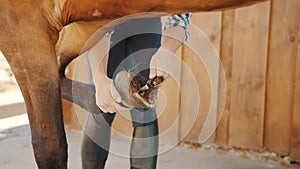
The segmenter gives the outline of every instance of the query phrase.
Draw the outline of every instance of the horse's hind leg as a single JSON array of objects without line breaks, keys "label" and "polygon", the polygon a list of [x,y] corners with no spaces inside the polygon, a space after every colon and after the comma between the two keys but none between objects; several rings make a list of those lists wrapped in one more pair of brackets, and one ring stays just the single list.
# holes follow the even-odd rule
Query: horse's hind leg
[{"label": "horse's hind leg", "polygon": [[[13,19],[6,23],[7,20],[3,19],[1,22],[13,28],[8,30],[0,30],[0,35],[1,39],[0,44],[0,49],[6,57],[12,69],[20,87],[25,100],[28,115],[30,123],[31,132],[35,158],[39,169],[67,169],[67,146],[65,132],[62,117],[62,113],[60,87],[58,67],[54,46],[58,33],[48,28],[47,23],[43,18],[33,18],[39,16],[32,16],[32,19],[23,17],[18,18],[18,22],[14,25]],[[37,20],[40,22],[33,22]]]}]

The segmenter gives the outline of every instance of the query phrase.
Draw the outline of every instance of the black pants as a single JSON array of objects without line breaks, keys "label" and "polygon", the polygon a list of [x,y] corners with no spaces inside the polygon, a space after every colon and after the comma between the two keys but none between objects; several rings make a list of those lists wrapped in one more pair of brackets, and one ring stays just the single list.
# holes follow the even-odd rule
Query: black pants
[{"label": "black pants", "polygon": [[[111,39],[112,42],[109,56],[107,73],[108,77],[113,78],[120,71],[125,70],[140,74],[144,76],[148,77],[149,73],[149,66],[151,58],[160,46],[161,34],[161,27],[160,18],[155,19],[135,20],[128,22],[116,27]],[[131,142],[130,159],[131,169],[155,169],[156,165],[158,148],[158,129],[155,108],[152,109],[132,109],[130,113],[131,113],[133,128],[133,137]],[[98,115],[90,114],[89,113],[82,139],[82,165],[84,169],[100,169],[104,168],[107,157],[110,144],[110,127],[116,114],[103,113]],[[138,138],[150,138],[142,141]],[[146,31],[139,30],[146,26]],[[136,32],[140,33],[135,35]]]}]

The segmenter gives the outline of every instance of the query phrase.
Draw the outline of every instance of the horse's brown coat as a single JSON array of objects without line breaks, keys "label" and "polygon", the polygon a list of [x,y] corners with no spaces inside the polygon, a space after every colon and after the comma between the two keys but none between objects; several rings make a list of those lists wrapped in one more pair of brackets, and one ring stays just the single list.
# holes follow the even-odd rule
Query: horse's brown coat
[{"label": "horse's brown coat", "polygon": [[[126,15],[143,12],[158,12],[175,13],[216,10],[237,7],[244,5],[248,5],[262,0],[192,0],[188,1],[168,0],[153,0],[149,1],[133,0],[62,0],[2,0],[0,4],[0,49],[5,56],[13,71],[23,94],[26,104],[31,127],[32,141],[36,161],[39,168],[44,169],[60,169],[67,168],[67,145],[62,117],[60,75],[62,77],[61,84],[64,91],[62,94],[72,100],[70,92],[70,81],[63,78],[64,67],[74,58],[77,57],[89,37],[99,28],[113,20]],[[98,111],[96,105],[88,105],[84,100],[75,98],[74,101],[87,108],[93,107],[89,110]],[[115,22],[108,27],[99,32],[97,37],[101,37],[111,27],[119,23]],[[83,86],[78,85],[78,89],[79,95],[83,95],[82,88]],[[84,49],[86,50],[94,44],[92,40]],[[89,99],[94,100],[94,96],[85,96]],[[60,64],[57,63],[57,56],[60,56]]]}]

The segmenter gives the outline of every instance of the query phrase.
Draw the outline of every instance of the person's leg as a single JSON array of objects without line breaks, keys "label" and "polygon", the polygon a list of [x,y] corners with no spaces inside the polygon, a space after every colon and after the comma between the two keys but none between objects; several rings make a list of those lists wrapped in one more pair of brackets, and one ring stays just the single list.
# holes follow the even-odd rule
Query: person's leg
[{"label": "person's leg", "polygon": [[[155,109],[148,113],[144,111],[142,113],[137,111],[130,111],[133,118],[133,138],[131,146],[131,168],[153,169],[156,168],[158,141],[157,135],[158,131]],[[90,125],[89,132],[84,133],[82,141],[82,152],[84,169],[100,169],[104,168],[107,157],[110,140],[110,128],[106,125],[103,126],[103,120],[101,120],[99,125]],[[113,78],[114,75],[124,67],[121,62],[131,53],[142,49],[157,48],[160,46],[160,42],[161,34],[145,34],[142,36],[139,35],[131,37],[120,42],[118,40],[118,36],[115,32],[111,38],[113,43],[119,42],[116,44],[112,44],[109,56],[107,73],[108,77]],[[137,62],[143,63],[140,67],[145,64],[149,65],[151,57],[155,52],[155,51],[142,56],[143,58],[137,58]],[[150,141],[141,141],[137,138],[149,138]],[[95,144],[95,140],[92,135],[98,136],[96,143],[100,142],[101,146],[99,144]],[[143,71],[144,75],[148,77],[149,71]],[[161,27],[159,18],[157,20],[157,26]],[[142,151],[141,147],[146,147],[149,146],[149,148]],[[130,39],[131,44],[129,49],[128,43],[128,39]],[[151,116],[139,116],[144,113]],[[113,118],[112,118],[109,124],[111,124]],[[89,123],[93,124],[95,120]],[[138,120],[142,118],[142,122]],[[149,124],[145,122],[149,120]],[[93,133],[90,136],[89,133]],[[102,139],[106,137],[106,139]]]},{"label": "person's leg", "polygon": [[[100,114],[93,114],[89,113],[84,127],[84,131],[82,137],[81,149],[82,163],[82,169],[104,169],[106,160],[107,160],[109,150],[110,142],[111,128],[110,128],[114,118],[115,114],[104,113]],[[107,74],[109,78],[112,78],[118,66],[126,56],[126,50],[125,46],[126,44],[126,40],[123,40],[111,48],[109,55],[108,65],[107,70]]]},{"label": "person's leg", "polygon": [[108,114],[104,113],[100,114],[93,114],[89,113],[87,118],[82,137],[81,150],[82,165],[82,169],[104,169],[105,163],[107,159],[109,147],[110,145],[110,127],[115,115],[116,114]]},{"label": "person's leg", "polygon": [[[150,76],[149,75],[149,66],[151,58],[160,46],[161,34],[140,34],[129,37],[125,40],[121,41],[121,44],[118,44],[111,49],[108,64],[111,67],[108,67],[109,77],[112,78],[121,70],[129,70],[135,73],[138,73],[146,77]],[[147,110],[145,109],[135,109],[131,110],[131,115],[133,127],[133,132],[130,153],[130,164],[132,169],[156,169],[158,146],[158,128],[156,116],[155,108]],[[124,47],[124,45],[126,49],[123,54],[118,53],[121,47],[120,46]],[[117,41],[113,36],[112,38],[112,42]],[[161,20],[157,19],[158,27]],[[111,57],[113,56],[120,56],[118,57]],[[117,31],[121,27],[118,27]]]},{"label": "person's leg", "polygon": [[[159,140],[158,139],[158,124],[156,118],[155,120],[151,122],[146,124],[136,123],[133,122],[134,127],[133,128],[133,133],[130,150],[130,161],[131,169],[155,169],[156,167],[157,162],[158,144]],[[132,118],[134,114],[134,112],[139,113],[155,113],[155,109],[150,109],[146,111],[144,110],[137,112],[140,110],[135,109],[133,110],[132,111]]]},{"label": "person's leg", "polygon": [[[133,136],[131,144],[130,157],[130,161],[131,169],[155,169],[157,164],[158,142],[158,125],[156,117],[156,112],[155,107],[151,109],[131,109],[131,115],[133,127]],[[138,65],[137,70],[142,71],[138,73],[148,78],[149,74],[149,66],[151,58],[160,46],[161,34],[140,34],[129,38],[128,43],[130,47],[131,53],[133,54]]]}]

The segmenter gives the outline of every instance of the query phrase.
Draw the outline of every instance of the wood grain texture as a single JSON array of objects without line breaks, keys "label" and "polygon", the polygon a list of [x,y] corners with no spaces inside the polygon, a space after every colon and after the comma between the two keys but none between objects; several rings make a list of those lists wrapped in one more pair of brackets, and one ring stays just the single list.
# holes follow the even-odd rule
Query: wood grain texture
[{"label": "wood grain texture", "polygon": [[[159,122],[160,144],[173,145],[177,145],[180,140],[179,135],[180,115],[179,117],[180,111],[180,96],[181,90],[180,86],[181,78],[181,64],[180,60],[182,59],[182,48],[179,48],[176,53],[177,58],[178,58],[177,62],[173,64],[173,72],[171,76],[166,80],[161,88],[158,97],[157,106],[158,124]],[[166,23],[163,20],[162,23]]]},{"label": "wood grain texture", "polygon": [[[184,139],[186,141],[198,143],[201,129],[203,125],[205,117],[206,117],[209,110],[211,97],[211,91],[210,87],[209,78],[204,66],[194,52],[188,47],[184,46],[183,51],[184,52],[183,59],[188,68],[183,66],[182,72],[181,91],[180,127],[180,139]],[[200,100],[194,100],[197,98],[194,96],[200,94]],[[198,108],[194,106],[199,106]]]},{"label": "wood grain texture", "polygon": [[298,41],[297,49],[296,68],[295,76],[294,91],[293,114],[292,131],[291,150],[290,154],[291,160],[295,161],[300,162],[300,121],[299,123],[300,115],[300,70],[300,23],[298,23],[298,36],[297,43]]},{"label": "wood grain texture", "polygon": [[263,143],[264,113],[266,71],[267,59],[268,34],[269,26],[268,22],[269,20],[269,3],[265,3],[253,6],[236,10],[234,33],[234,44],[232,70],[232,93],[230,123],[230,136],[229,145],[236,147],[248,148],[261,151]]},{"label": "wood grain texture", "polygon": [[299,5],[300,1],[296,0],[284,1],[286,0],[274,0],[271,4],[271,8],[272,14],[271,19],[270,40],[268,65],[267,94],[265,130],[265,140],[264,142],[266,149],[283,155],[288,155],[290,151],[291,130],[293,105],[294,89],[295,67],[297,51],[297,36],[299,20],[300,20],[299,13]]},{"label": "wood grain texture", "polygon": [[[75,129],[80,129],[82,128],[81,124],[77,118],[77,116],[76,112],[74,108],[75,105],[71,102],[64,99],[62,99],[63,116],[65,125],[68,125],[70,128]],[[74,62],[68,65],[68,73],[66,75],[67,78],[72,78],[74,71]]]},{"label": "wood grain texture", "polygon": [[[193,51],[194,50],[184,45],[183,52],[183,60],[191,70],[193,75],[197,82],[197,86],[193,86],[190,82],[192,77],[187,73],[189,73],[183,66],[182,75],[182,81],[181,104],[181,114],[180,137],[186,136],[186,132],[190,132],[189,133],[184,141],[199,142],[199,136],[205,120],[209,111],[210,106],[211,102],[211,86],[209,77],[205,66],[198,57]],[[207,36],[218,53],[220,49],[221,23],[221,12],[215,12],[213,13],[203,13],[193,14],[192,18],[191,23],[195,26]],[[193,97],[196,93],[195,92],[195,87],[197,87],[199,91],[200,95],[200,106],[198,112],[198,116],[192,113],[193,106]],[[190,39],[191,43],[198,44],[202,40],[197,36],[197,32],[190,31],[191,35]],[[220,63],[215,63],[216,71],[218,71],[218,64]],[[187,131],[191,124],[194,124],[191,130]],[[210,142],[214,141],[214,134],[210,141]],[[201,54],[206,53],[203,50]],[[218,77],[210,77],[214,78],[218,79]],[[203,57],[209,57],[208,55]]]},{"label": "wood grain texture", "polygon": [[[235,10],[228,10],[222,12],[222,27],[221,40],[220,53],[220,57],[226,76],[226,84],[222,83],[221,79],[219,86],[226,85],[226,101],[224,110],[222,118],[218,127],[217,130],[215,143],[223,147],[227,147],[228,146],[229,136],[229,120],[231,108],[230,109],[231,97],[231,92],[232,88],[231,84],[232,74],[232,65],[233,45],[234,23]],[[221,95],[223,91],[219,91],[219,95]]]}]

